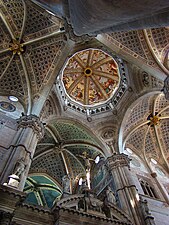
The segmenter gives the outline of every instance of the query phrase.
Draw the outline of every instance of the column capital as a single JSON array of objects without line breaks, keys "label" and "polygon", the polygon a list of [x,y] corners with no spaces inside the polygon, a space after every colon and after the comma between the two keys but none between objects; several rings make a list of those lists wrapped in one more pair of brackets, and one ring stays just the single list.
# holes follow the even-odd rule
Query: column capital
[{"label": "column capital", "polygon": [[130,168],[130,163],[131,159],[129,159],[128,155],[127,155],[123,153],[119,154],[114,154],[111,156],[107,158],[107,162],[106,162],[109,168],[112,169],[114,168],[128,166],[126,167]]},{"label": "column capital", "polygon": [[33,130],[37,135],[38,139],[41,139],[44,135],[44,126],[42,122],[41,122],[39,117],[33,114],[29,114],[31,115],[23,115],[18,119],[17,120],[18,125],[18,129],[21,128],[26,128],[28,127],[33,129]]}]

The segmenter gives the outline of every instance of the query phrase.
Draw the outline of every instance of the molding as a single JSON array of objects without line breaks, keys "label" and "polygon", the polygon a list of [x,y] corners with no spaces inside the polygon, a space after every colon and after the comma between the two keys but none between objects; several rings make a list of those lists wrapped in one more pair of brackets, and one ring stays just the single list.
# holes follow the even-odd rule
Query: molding
[{"label": "molding", "polygon": [[37,135],[38,139],[39,139],[43,138],[44,134],[44,126],[42,122],[41,122],[39,117],[33,114],[29,114],[31,115],[23,115],[18,119],[17,120],[18,125],[18,129],[21,128],[26,128],[28,127],[33,129],[33,130]]},{"label": "molding", "polygon": [[109,166],[110,170],[118,167],[122,167],[127,166],[129,169],[130,167],[130,163],[131,159],[129,159],[128,155],[127,155],[123,153],[121,154],[115,154],[110,157],[108,157],[107,162],[106,161],[108,168]]}]

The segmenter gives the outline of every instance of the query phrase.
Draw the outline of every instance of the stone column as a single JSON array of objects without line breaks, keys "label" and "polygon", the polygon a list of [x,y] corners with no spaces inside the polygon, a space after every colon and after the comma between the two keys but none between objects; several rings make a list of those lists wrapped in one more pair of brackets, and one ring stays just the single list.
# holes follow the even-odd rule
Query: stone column
[{"label": "stone column", "polygon": [[44,134],[44,129],[43,125],[40,121],[39,117],[35,115],[23,115],[17,120],[18,126],[18,130],[14,139],[13,145],[11,145],[11,153],[1,176],[1,182],[3,185],[5,181],[7,186],[8,185],[22,191],[24,187],[33,157],[37,144],[38,140],[42,138]]},{"label": "stone column", "polygon": [[133,224],[138,225],[142,224],[143,225],[145,224],[142,215],[140,207],[139,198],[139,196],[135,186],[134,182],[130,173],[130,168],[129,166],[130,160],[127,155],[123,154],[115,154],[108,158],[107,161],[107,165],[109,168],[111,172],[114,179],[115,186],[116,190],[120,203],[121,208],[129,215],[132,220]]}]

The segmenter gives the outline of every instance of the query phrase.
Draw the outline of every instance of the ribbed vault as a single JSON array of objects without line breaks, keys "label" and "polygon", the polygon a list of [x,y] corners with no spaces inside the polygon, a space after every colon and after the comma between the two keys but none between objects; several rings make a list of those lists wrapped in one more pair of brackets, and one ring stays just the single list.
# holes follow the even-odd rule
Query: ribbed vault
[{"label": "ribbed vault", "polygon": [[169,118],[169,101],[166,100],[163,94],[153,94],[148,96],[143,97],[135,103],[131,109],[128,113],[127,118],[123,124],[123,148],[131,146],[130,147],[134,152],[145,160],[149,163],[151,158],[155,159],[159,164],[163,166],[168,170],[169,168],[169,141],[168,134],[169,128],[168,130]]},{"label": "ribbed vault", "polygon": [[[82,176],[82,174],[85,174],[85,166],[86,168],[85,161],[80,157],[85,151],[88,156],[94,160],[97,155],[105,155],[102,148],[103,146],[96,136],[89,130],[80,124],[79,123],[67,120],[53,120],[46,128],[44,138],[39,142],[37,147],[35,153],[34,159],[31,168],[30,173],[46,173],[50,175],[54,179],[62,186],[62,179],[67,173],[71,178],[72,180],[76,181],[76,178]],[[94,161],[90,163],[93,165]]]},{"label": "ribbed vault", "polygon": [[1,11],[0,12],[0,64],[0,95],[14,95],[25,105],[26,113],[31,113],[34,102],[46,88],[45,85],[51,78],[54,69],[57,64],[56,61],[61,53],[61,51],[64,47],[64,40],[62,32],[60,30],[61,24],[61,20],[53,17],[45,11],[30,1],[25,1],[21,0],[15,1],[1,1],[0,4]]}]

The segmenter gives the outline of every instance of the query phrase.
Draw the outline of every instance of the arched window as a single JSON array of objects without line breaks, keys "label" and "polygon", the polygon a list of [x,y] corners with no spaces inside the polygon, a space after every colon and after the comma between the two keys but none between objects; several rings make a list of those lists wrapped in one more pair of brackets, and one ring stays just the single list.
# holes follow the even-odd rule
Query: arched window
[{"label": "arched window", "polygon": [[142,179],[139,179],[140,184],[143,190],[144,194],[150,197],[154,198],[158,198],[155,192],[153,187],[146,181]]}]

